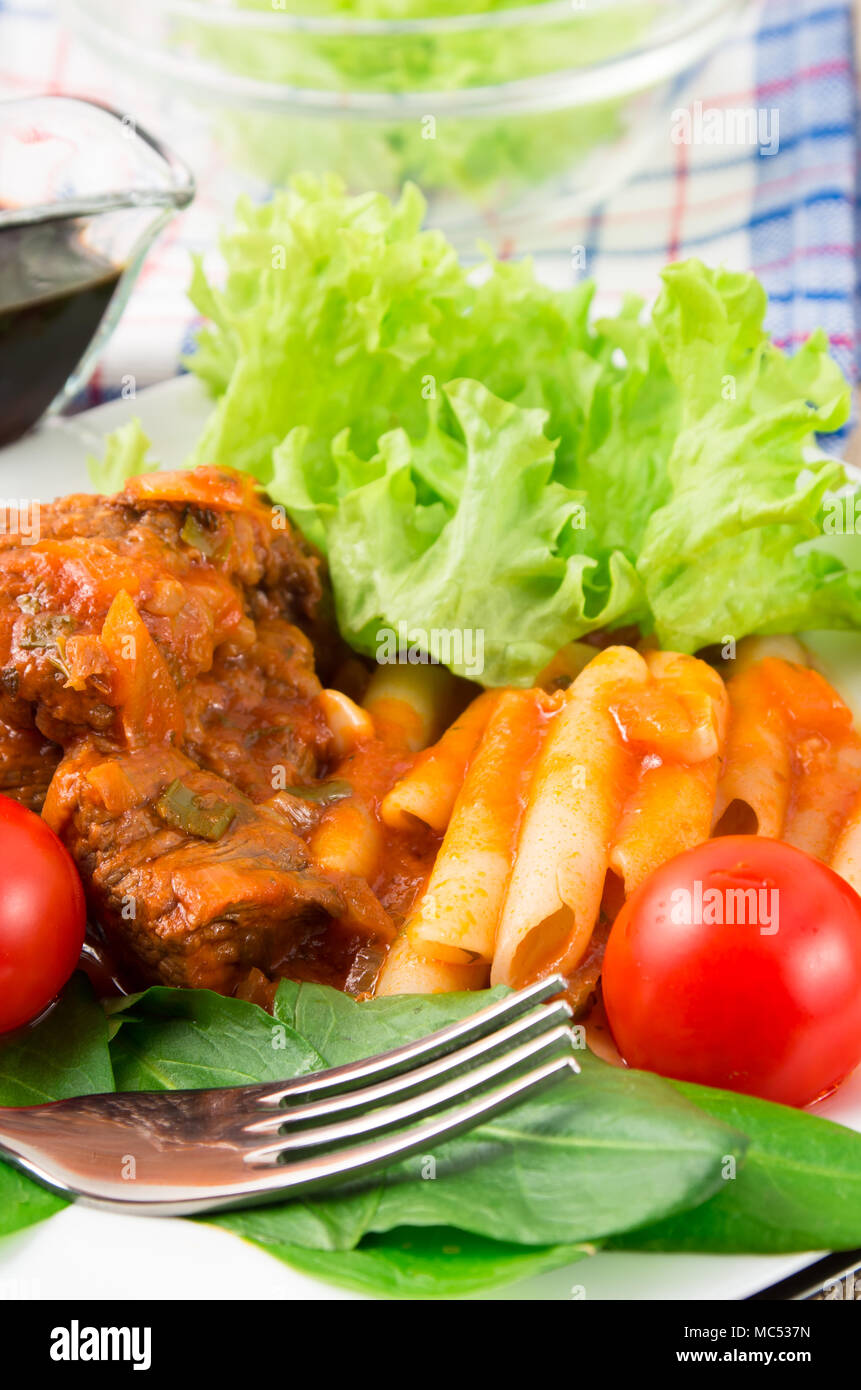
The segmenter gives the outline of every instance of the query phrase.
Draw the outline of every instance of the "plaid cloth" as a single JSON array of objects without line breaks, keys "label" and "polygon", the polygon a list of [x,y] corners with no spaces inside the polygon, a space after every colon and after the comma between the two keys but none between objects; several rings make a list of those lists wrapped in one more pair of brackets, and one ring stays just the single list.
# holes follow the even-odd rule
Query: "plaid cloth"
[{"label": "plaid cloth", "polygon": [[[758,273],[770,295],[769,326],[777,342],[791,351],[819,324],[827,330],[834,355],[853,382],[858,378],[861,295],[855,253],[858,242],[856,97],[850,0],[761,0],[744,11],[733,33],[678,96],[678,109],[691,113],[693,141],[674,141],[671,125],[663,131],[644,170],[593,215],[551,228],[554,240],[585,247],[585,271],[599,283],[597,310],[612,313],[623,293],[631,289],[649,299],[657,292],[660,268],[669,260],[690,255]],[[192,342],[194,319],[185,295],[191,251],[213,247],[218,214],[207,198],[207,172],[199,170],[201,191],[194,207],[172,224],[151,254],[120,325],[88,390],[88,405],[118,392],[123,375],[133,371],[139,387],[173,374]],[[0,0],[0,96],[69,91],[122,105],[122,86],[112,88],[104,70],[65,33],[51,4],[43,0]],[[708,140],[708,122],[730,121],[747,112],[778,127],[777,150],[732,137],[716,144]],[[564,265],[547,261],[550,277],[571,276],[569,256]]]}]

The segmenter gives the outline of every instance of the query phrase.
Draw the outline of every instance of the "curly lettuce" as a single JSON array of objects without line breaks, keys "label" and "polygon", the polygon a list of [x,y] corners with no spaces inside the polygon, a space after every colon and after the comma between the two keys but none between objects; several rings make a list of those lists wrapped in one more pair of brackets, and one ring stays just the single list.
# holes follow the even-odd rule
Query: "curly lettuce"
[{"label": "curly lettuce", "polygon": [[861,574],[809,544],[822,537],[825,494],[846,484],[845,471],[838,462],[807,456],[813,432],[837,431],[849,415],[848,385],[828,353],[825,334],[816,332],[792,358],[775,347],[764,330],[766,294],[753,276],[721,270],[710,271],[695,261],[666,268],[663,291],[651,316],[679,401],[679,423],[666,464],[669,493],[648,520],[637,562],[660,643],[684,651],[746,633],[792,632],[804,627],[858,625]]},{"label": "curly lettuce", "polygon": [[92,485],[104,493],[114,493],[122,490],[126,481],[130,478],[156,470],[160,465],[149,456],[151,441],[145,433],[139,419],[136,417],[111,433],[107,438],[103,457],[89,456],[86,461]]},{"label": "curly lettuce", "polygon": [[[529,683],[565,641],[634,625],[668,647],[688,652],[751,633],[861,626],[861,545],[854,536],[829,537],[826,521],[838,490],[852,489],[843,467],[815,448],[815,435],[839,429],[849,414],[849,386],[817,333],[791,358],[775,347],[764,327],[766,296],[753,276],[688,261],[668,267],[651,314],[632,296],[614,317],[595,318],[590,283],[560,292],[538,282],[530,264],[488,260],[477,275],[466,271],[441,233],[422,229],[422,197],[410,187],[396,204],[379,195],[347,196],[338,180],[304,178],[260,209],[244,202],[223,245],[227,276],[217,289],[197,265],[191,292],[209,322],[189,363],[217,400],[189,464],[217,461],[252,472],[329,560],[342,633],[357,650],[374,655],[381,629],[482,633],[485,685]],[[107,476],[114,486],[124,457],[140,468],[141,449],[132,436],[109,449]],[[473,676],[455,652],[446,664]]]},{"label": "curly lettuce", "polygon": [[[447,435],[437,425],[414,447],[404,430],[385,435],[374,458],[364,464],[350,449],[346,431],[333,444],[334,478],[320,510],[314,503],[313,469],[308,467],[308,429],[296,428],[277,452],[270,489],[328,552],[340,628],[355,647],[371,655],[378,652],[384,629],[407,632],[481,634],[480,643],[468,642],[448,663],[461,674],[476,676],[489,685],[528,682],[571,637],[621,620],[640,604],[640,584],[632,565],[620,551],[612,554],[604,593],[589,585],[599,562],[578,548],[574,539],[586,496],[553,480],[555,446],[545,435],[546,411],[520,408],[491,394],[479,381],[461,380],[446,385],[445,394],[459,438]],[[448,501],[430,488],[424,458],[447,458]],[[481,670],[476,670],[473,654],[481,650]]]}]

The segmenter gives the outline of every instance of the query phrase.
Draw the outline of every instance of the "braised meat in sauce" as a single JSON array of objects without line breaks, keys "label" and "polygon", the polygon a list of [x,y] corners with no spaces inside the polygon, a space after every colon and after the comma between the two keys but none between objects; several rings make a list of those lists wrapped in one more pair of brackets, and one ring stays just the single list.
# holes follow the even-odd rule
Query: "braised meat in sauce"
[{"label": "braised meat in sauce", "polygon": [[[433,844],[402,845],[394,857],[393,883],[368,880],[313,852],[315,830],[332,796],[350,794],[348,783],[332,781],[339,761],[321,703],[317,667],[328,670],[339,653],[323,562],[248,479],[225,469],[205,468],[193,472],[135,477],[117,497],[72,496],[41,508],[39,539],[31,545],[0,537],[0,789],[42,812],[72,853],[83,878],[93,919],[112,953],[136,982],[208,988],[256,997],[283,974],[344,984],[361,960],[379,961],[431,859]],[[382,748],[376,761],[381,785],[362,789],[368,805],[404,767],[404,751]]]},{"label": "braised meat in sauce", "polygon": [[15,729],[0,723],[0,794],[11,797],[34,811],[40,811],[61,755],[59,748],[35,729]]},{"label": "braised meat in sauce", "polygon": [[222,470],[200,469],[193,473],[131,479],[125,492],[114,498],[73,496],[40,508],[40,539],[34,544],[23,544],[13,535],[0,536],[0,717],[14,728],[33,728],[64,746],[81,730],[118,734],[117,713],[123,701],[111,652],[106,649],[103,631],[111,606],[120,594],[128,595],[149,632],[177,689],[182,692],[195,677],[211,670],[216,652],[224,648],[237,655],[255,644],[257,621],[276,617],[293,624],[312,623],[323,597],[320,561],[284,521],[259,499],[250,480]]},{"label": "braised meat in sauce", "polygon": [[253,966],[271,975],[324,914],[386,938],[389,920],[366,883],[322,871],[314,865],[307,846],[275,809],[255,805],[233,785],[202,769],[185,754],[169,747],[116,752],[86,736],[65,756],[49,792],[44,814],[70,849],[88,886],[91,908],[109,939],[125,958],[135,960],[149,978],[165,984],[231,992]]}]

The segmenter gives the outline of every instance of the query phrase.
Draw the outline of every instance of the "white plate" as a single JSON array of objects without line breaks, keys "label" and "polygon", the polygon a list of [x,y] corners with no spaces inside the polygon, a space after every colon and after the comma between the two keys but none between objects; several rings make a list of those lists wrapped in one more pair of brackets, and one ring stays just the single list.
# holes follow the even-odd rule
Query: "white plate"
[{"label": "white plate", "polygon": [[[260,1250],[219,1229],[185,1221],[108,1215],[71,1207],[34,1228],[0,1240],[0,1299],[26,1297],[49,1299],[346,1299],[359,1297],[302,1276]],[[62,493],[92,490],[85,464],[87,452],[100,453],[104,434],[138,415],[153,441],[153,457],[166,466],[179,465],[199,433],[210,404],[196,379],[184,377],[144,391],[137,399],[113,402],[68,420],[56,420],[18,444],[0,451],[0,498],[49,500]],[[495,1296],[501,1299],[568,1299],[572,1296],[616,1300],[740,1300],[804,1268],[816,1255],[763,1257],[606,1254],[511,1286]],[[817,1111],[861,1132],[861,1070]],[[840,652],[853,645],[861,655],[861,637],[823,643],[824,663],[839,676]]]}]

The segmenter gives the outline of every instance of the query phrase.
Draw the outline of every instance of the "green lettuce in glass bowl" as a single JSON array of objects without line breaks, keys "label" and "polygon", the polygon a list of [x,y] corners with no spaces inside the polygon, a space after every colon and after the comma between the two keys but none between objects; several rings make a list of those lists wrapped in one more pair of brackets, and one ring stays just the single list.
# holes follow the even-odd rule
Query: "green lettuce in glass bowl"
[{"label": "green lettuce in glass bowl", "polygon": [[254,194],[285,185],[296,171],[337,172],[353,191],[397,191],[408,179],[419,184],[429,201],[429,221],[442,227],[460,249],[471,251],[479,238],[502,248],[529,250],[567,244],[566,221],[597,204],[637,168],[666,120],[682,86],[736,18],[745,0],[404,0],[150,0],[146,6],[117,7],[113,0],[67,0],[66,10],[79,34],[131,77],[145,84],[182,148],[182,130],[202,121],[241,188]]}]

